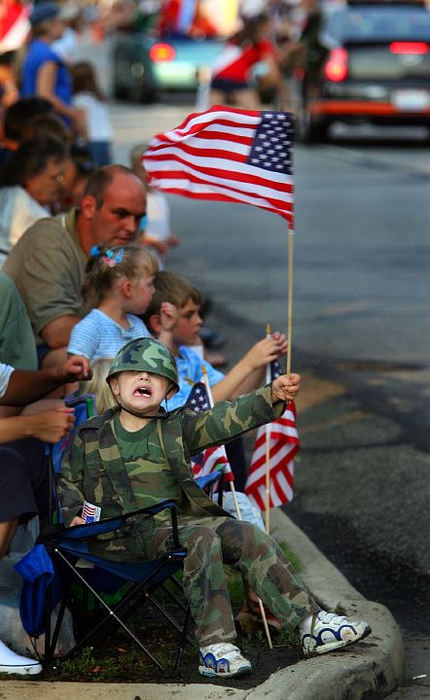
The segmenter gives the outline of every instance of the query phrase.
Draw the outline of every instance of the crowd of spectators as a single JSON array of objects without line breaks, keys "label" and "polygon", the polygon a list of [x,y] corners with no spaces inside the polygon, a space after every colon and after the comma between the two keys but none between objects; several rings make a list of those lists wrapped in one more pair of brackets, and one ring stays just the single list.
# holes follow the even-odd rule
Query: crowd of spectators
[{"label": "crowd of spectators", "polygon": [[[262,385],[266,363],[283,356],[287,348],[285,337],[278,333],[257,343],[226,376],[214,368],[212,360],[224,361],[208,355],[201,338],[201,294],[187,281],[163,271],[169,251],[180,241],[171,231],[167,199],[150,185],[141,161],[146,144],[137,144],[130,154],[130,167],[111,163],[113,134],[106,97],[99,88],[95,67],[77,59],[75,39],[81,17],[74,6],[43,0],[35,5],[30,16],[30,33],[19,54],[19,71],[12,90],[3,86],[0,117],[0,395],[0,558],[8,557],[13,548],[15,533],[35,517],[42,521],[47,515],[47,469],[43,455],[43,442],[57,442],[73,425],[73,415],[63,402],[69,390],[85,391],[85,382],[91,377],[90,363],[95,363],[92,389],[102,405],[110,361],[128,340],[152,334],[162,339],[177,358],[181,390],[171,407],[182,405],[191,389],[190,377],[197,382],[203,363],[209,373],[215,399],[229,399]],[[265,35],[275,17],[280,27],[282,3],[269,3],[273,18],[260,15],[232,38],[228,47],[247,52],[250,44],[253,62],[266,58],[279,86],[283,85],[282,70],[294,54],[304,50],[301,42],[294,44],[289,34],[283,59]],[[238,79],[234,71],[217,75],[212,90],[244,107],[259,108],[244,72]],[[38,662],[15,653],[0,640],[0,670],[9,673],[36,674],[42,670]],[[242,486],[245,480],[243,451],[239,440],[231,446],[229,457]],[[112,26],[119,27],[130,9],[136,5],[122,1],[112,6]],[[141,3],[139,10],[156,15],[156,3]],[[175,3],[167,3],[172,13]]]}]

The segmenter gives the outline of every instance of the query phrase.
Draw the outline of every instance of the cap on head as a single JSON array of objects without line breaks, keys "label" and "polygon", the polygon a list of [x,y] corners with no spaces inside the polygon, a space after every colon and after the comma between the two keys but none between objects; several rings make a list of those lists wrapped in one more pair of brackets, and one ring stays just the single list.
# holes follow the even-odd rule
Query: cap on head
[{"label": "cap on head", "polygon": [[30,16],[30,23],[33,27],[42,22],[59,17],[61,11],[61,7],[57,3],[50,0],[45,0],[35,5],[33,10]]},{"label": "cap on head", "polygon": [[174,385],[176,390],[179,390],[179,384],[177,368],[174,356],[164,344],[152,338],[145,337],[133,340],[123,346],[114,359],[107,376],[107,380],[116,374],[123,371],[145,371],[165,377]]}]

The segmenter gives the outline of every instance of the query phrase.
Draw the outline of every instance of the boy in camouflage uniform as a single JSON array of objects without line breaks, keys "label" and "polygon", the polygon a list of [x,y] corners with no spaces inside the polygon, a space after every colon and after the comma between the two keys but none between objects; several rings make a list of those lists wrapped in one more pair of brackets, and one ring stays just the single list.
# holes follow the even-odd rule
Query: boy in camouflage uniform
[{"label": "boy in camouflage uniform", "polygon": [[[114,360],[107,379],[119,407],[86,422],[78,431],[64,464],[59,488],[62,498],[65,523],[71,525],[84,523],[80,515],[84,500],[100,507],[102,519],[152,505],[166,498],[177,500],[180,542],[188,551],[184,563],[183,584],[196,627],[195,634],[200,647],[199,670],[202,675],[229,677],[250,673],[251,665],[234,644],[236,632],[223,566],[229,563],[237,568],[266,605],[285,626],[300,626],[304,653],[321,653],[350,644],[367,635],[371,631],[367,623],[351,621],[322,611],[310,597],[273,539],[253,525],[233,518],[208,497],[195,483],[189,464],[190,456],[279,417],[284,409],[284,402],[296,398],[299,384],[299,375],[281,376],[270,385],[230,402],[218,402],[210,411],[197,413],[184,407],[168,413],[161,406],[163,401],[178,390],[178,380],[175,361],[167,347],[155,339],[145,338],[128,342]],[[170,543],[171,529],[164,515],[154,517],[150,533],[146,523],[133,522],[133,530],[118,531],[104,536],[91,545],[94,552],[109,559],[128,561],[157,557]]]}]

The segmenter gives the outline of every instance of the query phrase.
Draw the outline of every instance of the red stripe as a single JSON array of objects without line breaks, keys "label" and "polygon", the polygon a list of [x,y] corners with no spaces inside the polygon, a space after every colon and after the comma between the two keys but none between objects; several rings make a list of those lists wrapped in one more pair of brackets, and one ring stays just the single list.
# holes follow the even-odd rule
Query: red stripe
[{"label": "red stripe", "polygon": [[[253,142],[253,136],[246,136],[240,135],[232,131],[231,133],[221,132],[205,129],[207,130],[194,134],[190,140],[192,144],[194,138],[210,141],[212,140],[223,141],[227,144],[232,143],[239,143],[242,145],[250,147]],[[175,141],[168,139],[167,143],[156,144],[148,148],[144,155],[144,159],[152,157],[155,153],[165,150],[168,142],[173,147],[177,147],[182,150],[185,145],[189,145],[186,140],[182,141]],[[210,149],[210,145],[206,146],[194,146],[194,148],[199,148],[203,150]],[[254,127],[251,131],[255,131]]]},{"label": "red stripe", "polygon": [[[299,450],[299,445],[291,446],[291,449],[288,454],[282,461],[277,464],[271,464],[270,471],[271,475],[284,468],[285,465],[292,461]],[[266,479],[266,474],[264,473],[257,479],[252,481],[249,485],[245,487],[245,493],[249,493],[253,490],[264,484]],[[247,483],[251,481],[252,473],[265,463],[265,459],[263,459],[256,463],[251,463],[249,471]]]},{"label": "red stripe", "polygon": [[[285,441],[285,442],[289,442],[294,444],[299,442],[299,437],[293,436],[286,436],[282,431],[276,432],[271,430],[270,435],[272,439],[281,439]],[[264,431],[256,440],[254,446],[254,452],[256,452],[261,446],[265,444],[266,440],[266,434]],[[294,423],[288,427],[296,428]]]},{"label": "red stripe", "polygon": [[[229,181],[242,182],[263,186],[276,192],[292,194],[294,190],[293,184],[285,182],[283,183],[277,182],[270,179],[271,171],[262,171],[267,172],[267,176],[260,176],[253,174],[230,170],[226,167],[225,169],[217,168],[206,165],[189,161],[176,154],[171,154],[151,158],[150,166],[154,163],[164,163],[166,159],[171,160],[194,169],[201,173],[210,177],[220,177],[225,180],[225,184],[220,186],[230,187]],[[178,177],[187,178],[192,181],[198,176],[190,174],[188,171],[160,169],[153,167],[148,167],[146,162],[146,166],[151,179],[160,178],[158,179]],[[229,163],[236,162],[246,163],[245,160],[232,154],[233,157],[225,158],[227,167]],[[213,154],[205,154],[206,157],[219,157],[215,151]],[[202,183],[207,185],[219,183],[212,183],[205,180],[201,180]]]},{"label": "red stripe", "polygon": [[[277,495],[279,499],[282,503],[289,501],[290,496],[284,490],[278,482],[276,476],[273,481],[273,488]],[[291,473],[286,469],[284,473],[291,488],[293,486],[288,479],[289,475],[291,478]]]},{"label": "red stripe", "polygon": [[[243,202],[240,198],[226,195],[221,195],[214,193],[206,193],[202,194],[190,192],[181,188],[169,187],[162,187],[163,191],[173,194],[184,196],[189,198],[213,201],[224,201],[248,204],[247,202]],[[258,206],[281,216],[292,224],[293,218],[291,214],[292,213],[282,212],[275,208],[268,206],[264,206],[260,204],[256,204],[253,206]]]},{"label": "red stripe", "polygon": [[[199,147],[189,145],[181,144],[180,148],[176,150],[187,153],[195,156],[199,158],[220,158],[225,160],[227,164],[231,161],[246,163],[247,157],[246,155],[233,152],[227,152],[221,149],[203,149]],[[172,159],[178,160],[194,167],[198,167],[194,163],[187,160],[181,159],[178,153],[166,153],[166,147],[163,146],[161,151],[144,156],[145,163],[151,165],[152,162],[163,162]],[[173,144],[171,148],[175,148]]]},{"label": "red stripe", "polygon": [[[251,198],[257,197],[263,201],[257,202],[256,200],[255,205],[267,208],[264,204],[265,201],[276,211],[292,211],[292,203],[262,194],[244,191],[230,185],[228,181],[221,183],[209,182],[196,175],[181,171],[168,171],[168,174],[160,170],[160,180],[158,181],[163,190],[168,191],[172,191],[171,186],[161,185],[165,178],[187,180],[198,185],[209,186],[214,186],[225,189],[232,194],[232,196],[236,194],[241,197],[240,201],[243,201],[244,196]],[[153,179],[157,179],[157,174],[153,173]],[[192,196],[196,193],[189,192],[188,196]],[[219,193],[221,198],[225,196],[221,193]],[[198,194],[204,194],[206,197],[206,193],[198,193]],[[183,189],[184,192],[189,191]],[[244,203],[250,204],[245,201]],[[268,187],[267,183],[265,186]]]},{"label": "red stripe", "polygon": [[[236,110],[232,108],[223,108],[215,107],[205,112],[214,114],[221,111],[222,112],[227,111],[233,113],[233,118],[229,119],[224,117],[215,117],[211,120],[200,120],[191,126],[190,122],[202,115],[195,113],[188,115],[181,125],[167,132],[174,133],[183,138],[199,131],[207,128],[208,124],[217,124],[230,127],[248,128],[254,130],[257,128],[260,120],[260,113],[255,111],[240,110]],[[243,123],[236,118],[238,113],[253,117],[259,117],[258,123],[253,124]],[[165,133],[159,133],[154,138],[167,142],[173,142],[173,139]]]},{"label": "red stripe", "polygon": [[[299,446],[293,446],[287,455],[277,464],[271,464],[270,471],[270,475],[275,474],[283,469],[284,469],[285,465],[292,461],[299,450]],[[248,489],[251,490],[259,486],[264,484],[266,479],[266,474],[264,473],[257,479],[251,481],[252,476],[252,472],[257,470],[255,469],[253,470],[253,465],[251,465],[248,476],[249,487],[245,487],[245,493],[248,493]],[[257,466],[263,466],[261,464]],[[263,462],[264,465],[264,459]]]}]

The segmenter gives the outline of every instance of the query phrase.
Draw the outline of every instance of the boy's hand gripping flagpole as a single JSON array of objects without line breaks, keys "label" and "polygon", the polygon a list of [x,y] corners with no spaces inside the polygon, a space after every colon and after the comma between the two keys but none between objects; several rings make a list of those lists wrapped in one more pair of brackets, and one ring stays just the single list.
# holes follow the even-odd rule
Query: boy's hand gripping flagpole
[{"label": "boy's hand gripping flagpole", "polygon": [[[267,621],[266,613],[261,599],[258,597],[260,612],[263,623],[268,644],[270,650],[273,650],[273,645],[270,632]],[[214,405],[213,399],[208,379],[207,374],[206,368],[202,365],[202,371],[203,381],[206,387],[211,407]],[[232,492],[234,504],[238,520],[242,520],[240,508],[238,503],[237,498],[234,482],[229,482],[230,488]]]}]

